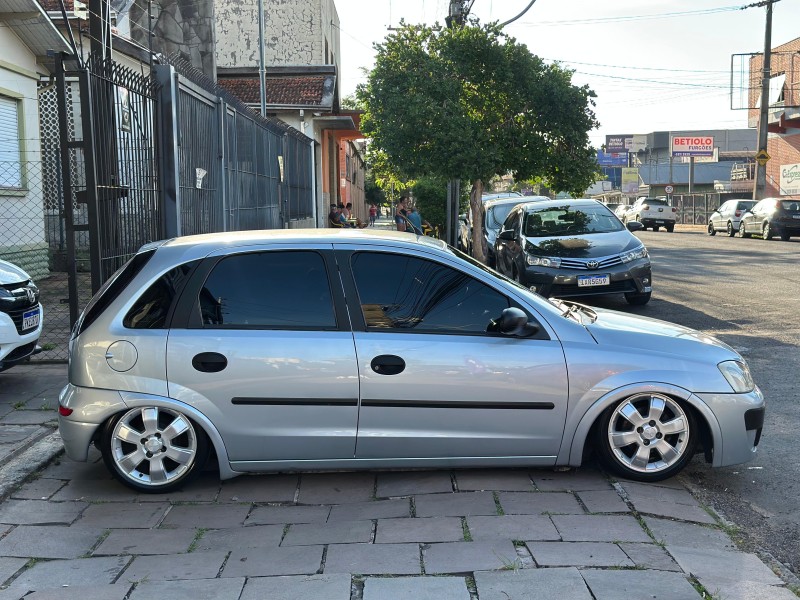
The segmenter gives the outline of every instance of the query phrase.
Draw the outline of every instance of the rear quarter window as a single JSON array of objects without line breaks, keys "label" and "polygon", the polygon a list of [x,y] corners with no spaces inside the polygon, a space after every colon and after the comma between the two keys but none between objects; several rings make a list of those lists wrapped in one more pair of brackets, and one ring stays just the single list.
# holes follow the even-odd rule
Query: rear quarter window
[{"label": "rear quarter window", "polygon": [[123,326],[130,329],[164,329],[168,327],[170,317],[181,292],[194,269],[200,261],[195,261],[174,268],[160,277],[140,296],[126,315],[123,321]]}]

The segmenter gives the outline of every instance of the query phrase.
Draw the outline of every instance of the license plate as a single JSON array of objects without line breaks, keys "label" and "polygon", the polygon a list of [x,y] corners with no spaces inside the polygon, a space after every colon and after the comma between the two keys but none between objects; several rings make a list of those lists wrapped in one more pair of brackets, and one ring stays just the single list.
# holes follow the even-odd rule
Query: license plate
[{"label": "license plate", "polygon": [[607,275],[596,275],[578,276],[577,281],[579,287],[584,287],[599,286],[610,285],[610,275],[606,274]]},{"label": "license plate", "polygon": [[662,220],[655,220],[654,223],[657,224],[663,224],[666,222]]},{"label": "license plate", "polygon": [[800,219],[800,215],[794,214],[796,215],[792,215],[792,218],[795,219]]},{"label": "license plate", "polygon": [[22,327],[22,331],[30,329],[37,328],[40,322],[40,312],[38,308],[33,310],[23,313]]}]

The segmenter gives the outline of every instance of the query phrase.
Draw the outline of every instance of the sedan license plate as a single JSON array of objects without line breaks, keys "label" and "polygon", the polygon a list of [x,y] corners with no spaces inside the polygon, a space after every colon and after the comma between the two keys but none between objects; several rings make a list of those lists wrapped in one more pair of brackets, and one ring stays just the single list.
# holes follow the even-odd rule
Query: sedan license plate
[{"label": "sedan license plate", "polygon": [[22,331],[30,329],[37,328],[40,322],[40,312],[38,308],[33,310],[23,313],[22,326]]},{"label": "sedan license plate", "polygon": [[610,275],[606,274],[604,275],[594,275],[578,276],[577,281],[578,287],[586,287],[599,286],[610,285]]},{"label": "sedan license plate", "polygon": [[800,215],[794,214],[796,215],[792,215],[792,218],[795,219],[800,219]]}]

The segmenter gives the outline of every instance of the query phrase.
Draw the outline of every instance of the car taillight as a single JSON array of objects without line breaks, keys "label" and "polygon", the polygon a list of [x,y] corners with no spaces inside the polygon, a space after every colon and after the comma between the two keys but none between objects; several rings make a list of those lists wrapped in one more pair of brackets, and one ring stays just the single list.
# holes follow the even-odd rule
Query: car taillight
[{"label": "car taillight", "polygon": [[73,413],[73,409],[65,407],[61,405],[59,405],[59,413],[60,415],[65,417],[69,416]]},{"label": "car taillight", "polygon": [[644,204],[643,206],[642,204],[642,209],[645,210],[649,210],[650,208],[650,206],[646,204]]},{"label": "car taillight", "polygon": [[672,207],[672,212],[675,213],[677,212],[677,208],[676,207]]},{"label": "car taillight", "polygon": [[741,210],[736,210],[735,212],[735,216],[738,217],[740,217],[742,212]]}]

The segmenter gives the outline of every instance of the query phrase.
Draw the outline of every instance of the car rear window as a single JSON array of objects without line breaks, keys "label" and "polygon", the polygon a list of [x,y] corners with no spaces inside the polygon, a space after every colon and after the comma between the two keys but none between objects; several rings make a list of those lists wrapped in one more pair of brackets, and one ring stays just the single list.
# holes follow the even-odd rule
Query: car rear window
[{"label": "car rear window", "polygon": [[74,336],[79,335],[89,327],[121,293],[150,260],[157,250],[151,249],[135,255],[109,278],[94,296],[87,306],[82,317],[79,321]]},{"label": "car rear window", "polygon": [[800,211],[800,200],[796,200],[792,201],[784,200],[786,201],[781,201],[782,208],[787,211],[796,212]]},{"label": "car rear window", "polygon": [[659,206],[668,206],[668,201],[661,199],[649,198],[644,201],[645,204]]}]

